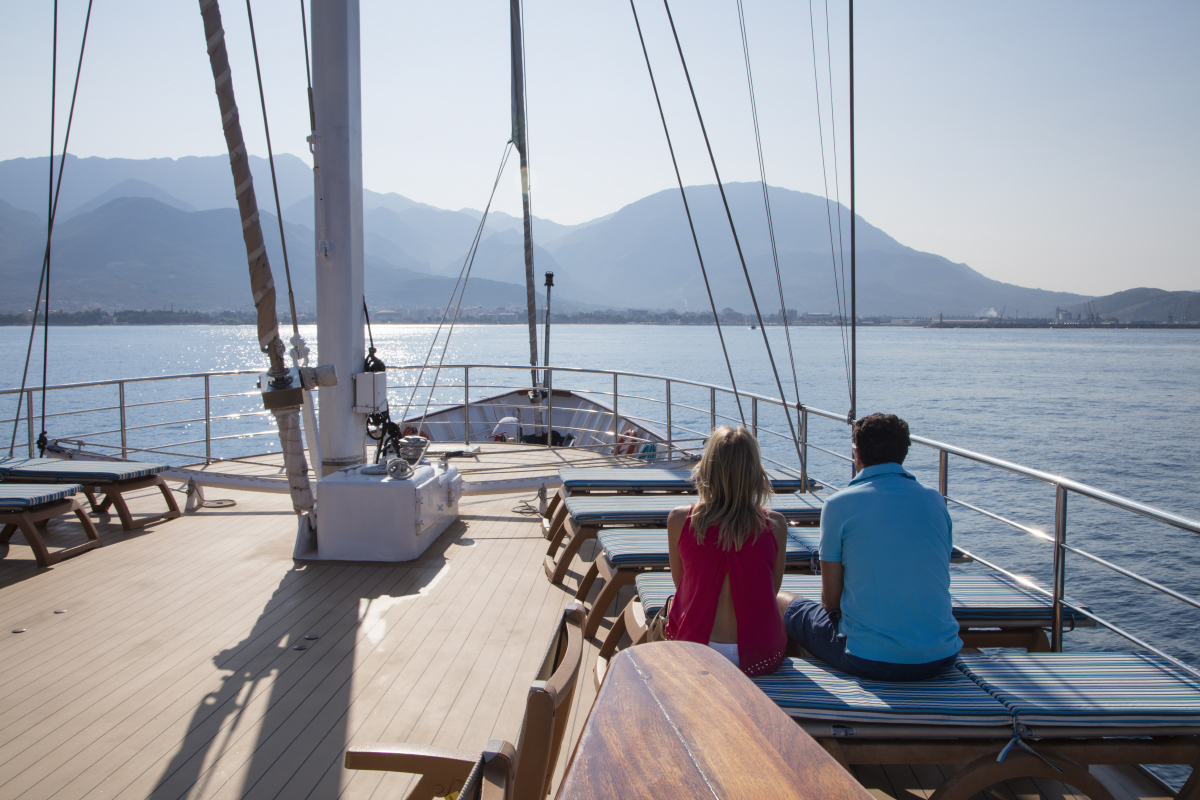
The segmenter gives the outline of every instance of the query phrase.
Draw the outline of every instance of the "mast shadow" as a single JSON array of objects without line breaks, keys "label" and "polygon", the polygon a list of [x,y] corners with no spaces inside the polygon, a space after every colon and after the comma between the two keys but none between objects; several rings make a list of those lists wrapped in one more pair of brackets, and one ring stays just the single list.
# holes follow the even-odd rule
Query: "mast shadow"
[{"label": "mast shadow", "polygon": [[450,564],[445,551],[452,545],[470,546],[465,525],[457,521],[420,559],[399,564],[342,564],[298,563],[283,576],[252,628],[242,640],[212,657],[215,668],[227,672],[219,689],[206,695],[195,709],[180,746],[161,773],[149,797],[153,800],[172,800],[215,796],[336,798],[339,781],[320,781],[298,790],[293,779],[317,765],[340,765],[346,743],[356,646],[361,639],[368,650],[381,640],[388,624],[383,616],[394,606],[414,600],[441,578]]}]

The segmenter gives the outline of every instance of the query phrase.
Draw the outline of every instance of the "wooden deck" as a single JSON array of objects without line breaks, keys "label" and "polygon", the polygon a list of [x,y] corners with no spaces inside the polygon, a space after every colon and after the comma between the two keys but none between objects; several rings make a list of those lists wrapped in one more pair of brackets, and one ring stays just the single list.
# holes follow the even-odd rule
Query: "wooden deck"
[{"label": "wooden deck", "polygon": [[[419,561],[387,566],[298,564],[291,559],[296,523],[286,496],[209,488],[207,497],[236,499],[233,508],[209,509],[126,533],[115,519],[100,518],[104,547],[44,570],[37,568],[19,536],[0,566],[0,798],[402,798],[410,776],[347,772],[340,764],[350,742],[407,741],[479,750],[489,738],[516,739],[528,686],[556,619],[581,575],[578,564],[563,588],[548,584],[541,565],[546,546],[536,518],[513,512],[531,494],[464,497],[460,518]],[[926,798],[945,773],[933,767],[857,768],[856,775],[877,797]],[[597,647],[588,645],[558,779],[594,696],[591,673]],[[1119,799],[1167,797],[1134,771],[1104,771],[1103,778]],[[1077,796],[1060,784],[1033,782],[994,787],[981,798],[1069,798]],[[511,447],[497,457],[485,453],[479,468],[540,464],[550,454],[538,448],[522,454]],[[48,525],[47,544],[62,547],[83,536],[78,525],[63,518]],[[156,510],[162,502],[145,491],[130,502],[135,513]]]}]

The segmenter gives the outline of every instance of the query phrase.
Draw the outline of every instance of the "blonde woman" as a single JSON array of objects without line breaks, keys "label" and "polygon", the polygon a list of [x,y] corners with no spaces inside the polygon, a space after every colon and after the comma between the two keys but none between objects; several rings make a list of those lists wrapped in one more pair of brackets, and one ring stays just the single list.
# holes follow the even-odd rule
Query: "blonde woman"
[{"label": "blonde woman", "polygon": [[670,567],[677,590],[669,605],[665,636],[669,639],[695,642],[712,646],[750,676],[773,673],[784,656],[787,638],[776,599],[784,572],[786,549],[786,522],[780,514],[764,508],[771,493],[770,481],[762,464],[757,440],[744,428],[720,427],[713,431],[693,475],[699,498],[694,504],[673,509],[668,519]]}]

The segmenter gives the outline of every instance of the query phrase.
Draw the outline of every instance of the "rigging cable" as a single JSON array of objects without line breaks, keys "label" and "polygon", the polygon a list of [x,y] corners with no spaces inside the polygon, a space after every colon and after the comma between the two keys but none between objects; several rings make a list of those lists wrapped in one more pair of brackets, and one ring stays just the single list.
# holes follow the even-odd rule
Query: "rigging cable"
[{"label": "rigging cable", "polygon": [[[417,427],[419,432],[423,429],[447,350],[465,293],[467,285],[490,208],[512,147],[511,141],[506,148],[488,201],[475,236],[462,279],[462,286],[448,332],[443,344],[443,347],[422,415]],[[464,405],[464,429],[469,432],[469,420],[466,416],[466,405]],[[549,431],[547,435],[549,441]]]},{"label": "rigging cable", "polygon": [[[454,303],[455,294],[459,295],[458,305],[460,306],[465,289],[464,276],[468,276],[480,241],[491,202],[491,197],[481,219],[459,274],[426,355],[425,360],[410,393],[402,418],[406,418],[411,408],[425,371],[428,367],[432,353],[449,312],[450,305]],[[492,190],[493,197],[515,142],[510,139],[506,144]],[[463,292],[458,292],[461,283]]]},{"label": "rigging cable", "polygon": [[[835,177],[835,206],[837,211],[839,238],[839,260],[841,275],[841,289],[843,298],[850,297],[846,302],[850,317],[851,335],[847,362],[849,375],[850,415],[852,421],[854,414],[855,399],[854,380],[854,328],[856,321],[853,287],[854,279],[854,265],[853,236],[854,220],[852,215],[851,222],[851,291],[847,294],[844,247],[844,230],[842,222],[840,195],[840,180],[838,164],[836,130],[836,117],[833,96],[831,50],[831,40],[829,28],[828,0],[824,0],[825,14],[827,73],[829,88],[832,152]],[[852,73],[850,82],[851,128],[851,206],[853,207],[853,80]],[[850,64],[852,70],[853,62],[853,0],[849,0],[850,28]]]},{"label": "rigging cable", "polygon": [[743,427],[745,426],[745,416],[725,341],[698,239],[677,161],[653,71],[649,58],[634,0],[630,0],[630,4],[657,105],[673,166],[677,179],[684,207],[706,289],[723,354]]},{"label": "rigging cable", "polygon": [[302,353],[307,349],[302,347],[298,325],[284,231],[281,208],[269,129],[261,71],[251,7],[251,0],[246,0],[247,13],[261,107],[275,202],[288,291],[288,299],[293,331],[292,343],[298,352]]},{"label": "rigging cable", "polygon": [[[44,456],[44,450],[48,442],[45,423],[45,402],[47,386],[50,262],[52,233],[61,187],[63,172],[79,85],[92,7],[92,0],[88,4],[68,119],[64,137],[64,144],[56,182],[54,178],[53,149],[56,93],[57,37],[57,0],[54,5],[51,114],[50,185],[48,203],[47,241],[35,304],[28,346],[9,451],[9,456],[13,455],[22,402],[25,393],[33,343],[36,332],[38,314],[40,309],[43,286],[46,294],[46,310],[43,328],[44,335],[41,410],[42,429],[38,439],[40,454]],[[31,406],[26,413],[31,417],[33,411]]]},{"label": "rigging cable", "polygon": [[[781,308],[781,315],[784,328],[798,411],[801,400],[799,390],[793,350],[787,316],[787,310],[785,301],[769,196],[756,102],[742,0],[737,0],[737,5],[746,71],[762,190],[775,273]],[[803,462],[803,454],[797,443],[797,453]],[[780,397],[784,402],[785,414],[789,414],[786,405],[786,398]]]},{"label": "rigging cable", "polygon": [[[838,213],[838,245],[835,246],[828,185],[827,162],[825,154],[824,137],[816,56],[815,33],[812,10],[812,0],[809,0],[810,34],[814,81],[814,87],[822,165],[824,192],[831,252],[831,262],[833,271],[835,294],[838,311],[839,331],[841,335],[845,373],[848,395],[850,391],[849,347],[846,339],[844,323],[844,257],[843,260],[843,279],[839,282],[838,274],[838,252],[841,246],[842,232],[839,206]],[[831,96],[831,116],[832,114],[832,94]],[[827,31],[827,50],[829,40]]]},{"label": "rigging cable", "polygon": [[[663,0],[665,8],[697,116],[705,142],[731,231],[759,325],[770,364],[781,400],[786,402],[785,396],[761,314],[731,212],[706,129],[677,32],[669,6],[668,0]],[[786,414],[788,424],[798,455],[800,454],[799,439],[791,414]]]}]

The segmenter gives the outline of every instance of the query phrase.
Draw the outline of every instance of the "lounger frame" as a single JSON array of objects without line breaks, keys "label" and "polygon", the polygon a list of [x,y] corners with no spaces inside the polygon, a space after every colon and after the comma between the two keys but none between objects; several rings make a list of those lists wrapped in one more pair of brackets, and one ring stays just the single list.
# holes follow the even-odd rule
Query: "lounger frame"
[{"label": "lounger frame", "polygon": [[[102,546],[97,530],[85,511],[79,498],[75,496],[23,509],[0,511],[0,557],[7,555],[10,539],[19,529],[33,550],[36,562],[41,567],[48,567],[65,559]],[[73,512],[82,524],[88,540],[81,544],[51,552],[44,542],[38,527],[39,523]]]},{"label": "lounger frame", "polygon": [[[93,512],[104,513],[111,507],[115,507],[124,530],[136,530],[156,521],[174,519],[181,516],[181,512],[171,490],[160,475],[154,475],[149,477],[127,481],[116,481],[108,483],[84,483],[83,488]],[[168,511],[134,519],[124,497],[125,493],[136,491],[156,486],[164,497]],[[104,494],[103,500],[98,503],[96,496],[99,492]]]},{"label": "lounger frame", "polygon": [[796,720],[841,766],[905,764],[932,765],[953,765],[957,770],[930,795],[930,800],[964,800],[999,782],[1025,777],[1058,780],[1084,792],[1092,800],[1115,800],[1107,788],[1087,770],[1092,765],[1183,764],[1193,766],[1193,773],[1177,796],[1177,800],[1200,800],[1200,737],[1159,729],[1109,731],[1103,728],[1045,729],[1024,739],[1040,754],[1059,768],[1060,772],[1041,758],[1013,748],[1001,763],[996,759],[1010,742],[1012,736],[996,737],[994,728],[985,728],[894,725],[847,726],[831,725],[828,721]]}]

